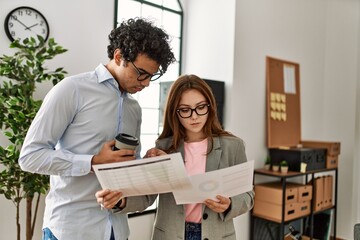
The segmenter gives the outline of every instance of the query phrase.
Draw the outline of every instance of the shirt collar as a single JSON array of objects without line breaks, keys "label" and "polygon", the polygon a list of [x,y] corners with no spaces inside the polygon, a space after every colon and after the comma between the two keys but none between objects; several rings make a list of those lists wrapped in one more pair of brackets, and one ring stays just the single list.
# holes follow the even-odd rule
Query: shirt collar
[{"label": "shirt collar", "polygon": [[97,68],[96,67],[95,71],[98,77],[98,83],[103,83],[101,82],[107,81],[113,79],[111,80],[115,80],[114,78],[108,70],[103,64],[99,64]]},{"label": "shirt collar", "polygon": [[127,92],[121,92],[119,88],[119,84],[114,78],[107,68],[102,64],[99,64],[95,71],[98,77],[98,83],[102,83],[108,81],[114,85],[120,92],[122,97],[123,96],[127,96]]}]

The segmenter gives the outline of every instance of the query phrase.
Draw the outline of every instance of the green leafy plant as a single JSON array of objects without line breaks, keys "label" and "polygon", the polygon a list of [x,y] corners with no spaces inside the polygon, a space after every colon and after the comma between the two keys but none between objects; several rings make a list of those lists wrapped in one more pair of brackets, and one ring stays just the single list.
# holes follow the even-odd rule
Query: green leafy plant
[{"label": "green leafy plant", "polygon": [[280,162],[280,166],[283,167],[287,167],[288,165],[287,161],[283,160]]},{"label": "green leafy plant", "polygon": [[270,168],[271,162],[270,156],[267,156],[265,160],[264,168],[267,170],[271,169]]},{"label": "green leafy plant", "polygon": [[267,156],[265,160],[265,165],[271,164],[271,160],[270,156]]},{"label": "green leafy plant", "polygon": [[[37,174],[22,171],[18,163],[20,150],[29,127],[39,108],[42,102],[41,100],[35,100],[33,94],[36,88],[36,83],[40,83],[44,81],[51,81],[54,85],[64,78],[64,76],[67,72],[62,68],[58,68],[50,71],[44,65],[46,61],[52,59],[59,54],[66,52],[67,50],[60,46],[52,38],[47,42],[40,36],[37,38],[24,39],[21,43],[17,40],[10,44],[10,48],[15,49],[15,53],[10,56],[4,55],[0,57],[0,124],[1,130],[10,143],[7,147],[0,146],[0,169],[5,169],[0,172],[0,194],[4,194],[5,198],[12,201],[16,208],[17,240],[20,240],[21,227],[20,224],[20,203],[24,198],[26,201],[26,239],[31,240],[34,233],[34,230],[41,194],[45,194],[49,187],[49,176]],[[34,214],[32,211],[33,201],[36,196]]]}]

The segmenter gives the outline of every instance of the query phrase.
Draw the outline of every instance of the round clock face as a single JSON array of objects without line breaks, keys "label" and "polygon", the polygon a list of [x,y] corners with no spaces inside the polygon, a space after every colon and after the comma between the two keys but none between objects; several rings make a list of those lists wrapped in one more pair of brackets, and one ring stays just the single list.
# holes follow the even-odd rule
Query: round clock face
[{"label": "round clock face", "polygon": [[42,36],[46,41],[49,36],[49,26],[44,16],[38,11],[32,8],[28,7],[20,7],[13,10],[7,15],[4,26],[7,35],[12,42],[16,39],[20,39],[20,43],[26,38],[34,37],[36,40],[38,35]]}]

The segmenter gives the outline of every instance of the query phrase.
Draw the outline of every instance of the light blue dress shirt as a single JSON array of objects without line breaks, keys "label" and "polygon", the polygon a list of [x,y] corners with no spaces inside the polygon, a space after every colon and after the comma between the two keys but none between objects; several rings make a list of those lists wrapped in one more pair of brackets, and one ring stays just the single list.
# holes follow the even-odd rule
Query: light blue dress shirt
[{"label": "light blue dress shirt", "polygon": [[[92,240],[110,240],[111,225],[113,225],[116,240],[125,240],[129,235],[129,231],[126,214],[116,213],[106,210],[102,211],[96,201],[95,194],[101,187],[95,174],[91,172],[91,158],[98,153],[105,142],[113,139],[120,131],[140,138],[141,109],[137,101],[127,93],[121,93],[118,83],[104,65],[100,64],[94,71],[65,78],[51,89],[34,119],[25,139],[21,152],[19,162],[22,169],[31,172],[50,175],[50,189],[46,199],[43,227],[48,227],[59,240],[81,239]],[[139,158],[141,145],[137,149],[137,158]]]}]

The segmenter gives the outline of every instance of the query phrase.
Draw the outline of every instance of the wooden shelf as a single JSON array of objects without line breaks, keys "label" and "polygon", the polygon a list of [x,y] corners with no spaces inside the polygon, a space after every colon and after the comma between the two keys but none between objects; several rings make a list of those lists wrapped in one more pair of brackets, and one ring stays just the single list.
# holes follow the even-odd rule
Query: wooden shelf
[{"label": "wooden shelf", "polygon": [[[289,178],[297,177],[301,176],[305,178],[305,181],[307,181],[308,175],[311,175],[311,179],[314,179],[317,173],[328,172],[335,172],[335,186],[334,191],[335,195],[333,205],[320,210],[315,212],[313,210],[313,198],[311,201],[311,210],[310,214],[309,214],[292,219],[286,221],[272,218],[268,216],[266,216],[259,214],[254,214],[252,210],[251,214],[251,227],[250,238],[255,240],[254,236],[255,228],[254,223],[254,219],[257,218],[267,221],[275,223],[280,225],[279,238],[280,240],[284,240],[284,230],[285,224],[298,220],[305,221],[308,217],[310,222],[310,227],[311,237],[313,235],[314,221],[314,215],[321,213],[328,210],[333,210],[333,236],[336,240],[336,222],[337,200],[337,193],[338,169],[334,168],[318,169],[319,170],[308,171],[304,173],[300,172],[290,171],[286,173],[276,172],[264,168],[254,169],[254,185],[256,175],[262,175],[281,179],[282,181],[283,194],[282,213],[282,219],[284,219],[285,198],[285,194],[286,180]],[[313,187],[314,190],[314,184]],[[312,237],[309,238],[312,239]]]}]

